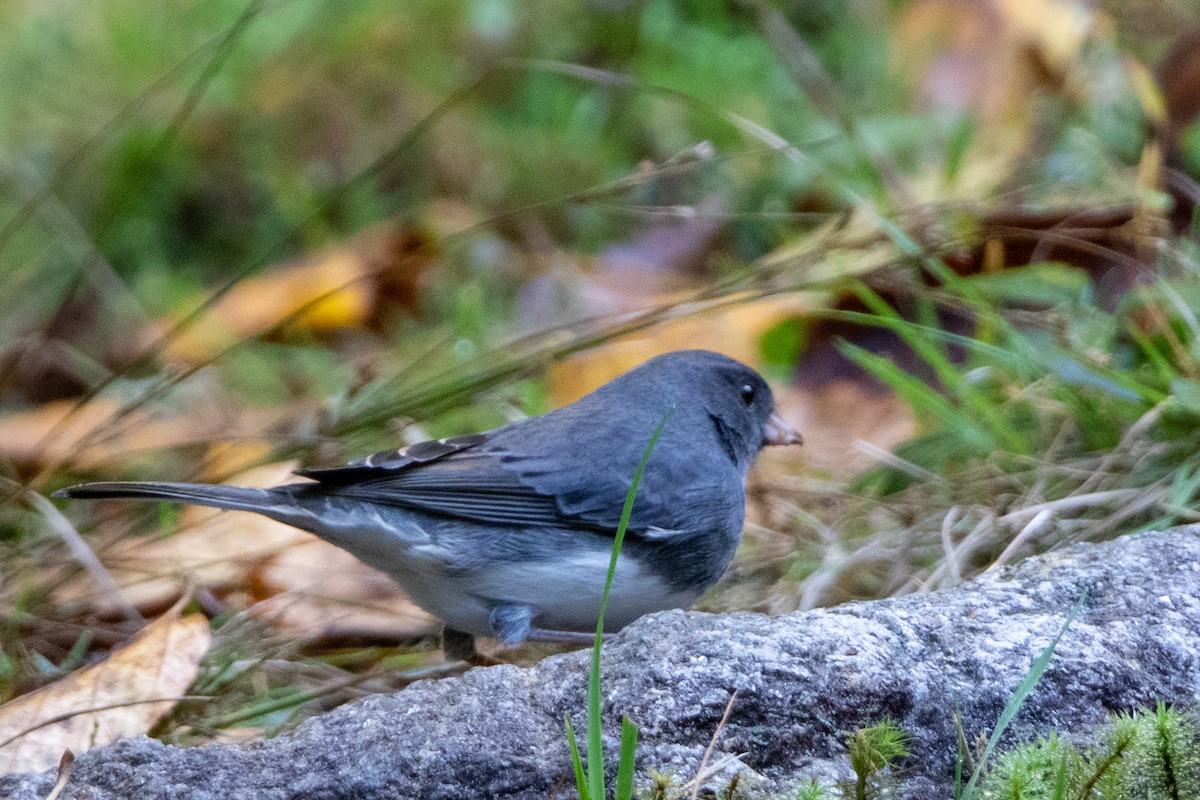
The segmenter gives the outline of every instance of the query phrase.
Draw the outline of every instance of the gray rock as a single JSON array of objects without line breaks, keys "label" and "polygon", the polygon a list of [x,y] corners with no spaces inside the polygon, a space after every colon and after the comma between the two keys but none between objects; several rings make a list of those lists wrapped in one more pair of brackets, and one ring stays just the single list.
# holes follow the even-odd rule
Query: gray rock
[{"label": "gray rock", "polygon": [[[624,713],[640,725],[639,767],[692,777],[734,690],[737,698],[712,760],[737,771],[756,792],[783,790],[809,774],[829,779],[849,776],[844,732],[889,716],[914,736],[902,797],[949,797],[957,751],[953,714],[957,711],[969,737],[988,732],[1033,661],[1059,631],[1071,606],[1086,589],[1086,605],[1059,645],[1048,671],[1016,719],[1010,739],[1052,729],[1083,734],[1113,712],[1163,702],[1189,705],[1200,695],[1200,526],[1069,548],[973,581],[956,590],[788,615],[665,613],[640,620],[604,648],[604,711],[610,736]],[[565,712],[583,729],[588,653],[578,652],[548,658],[530,669],[505,666],[472,670],[461,677],[418,683],[395,695],[371,697],[310,720],[288,735],[249,746],[170,747],[146,738],[129,739],[79,756],[63,800],[125,798],[356,798],[539,798],[572,796],[572,778],[563,732]],[[41,800],[54,782],[49,774],[0,777],[0,798]]]}]

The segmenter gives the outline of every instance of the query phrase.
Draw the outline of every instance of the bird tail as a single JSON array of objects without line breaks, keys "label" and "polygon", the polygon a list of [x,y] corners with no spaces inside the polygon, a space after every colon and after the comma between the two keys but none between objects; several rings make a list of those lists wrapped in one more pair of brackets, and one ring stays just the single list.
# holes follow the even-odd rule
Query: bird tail
[{"label": "bird tail", "polygon": [[227,510],[238,510],[269,514],[279,507],[282,497],[274,490],[217,485],[165,482],[95,482],[82,484],[62,489],[54,493],[54,497],[81,499],[120,498],[175,501],[188,504],[214,507]]},{"label": "bird tail", "polygon": [[369,565],[386,572],[394,572],[397,562],[403,560],[412,545],[427,543],[429,538],[424,530],[407,519],[408,513],[356,499],[310,492],[320,484],[297,483],[266,489],[175,482],[97,482],[77,485],[55,492],[54,496],[79,499],[122,498],[172,501],[236,511],[253,512],[312,533],[350,552]]}]

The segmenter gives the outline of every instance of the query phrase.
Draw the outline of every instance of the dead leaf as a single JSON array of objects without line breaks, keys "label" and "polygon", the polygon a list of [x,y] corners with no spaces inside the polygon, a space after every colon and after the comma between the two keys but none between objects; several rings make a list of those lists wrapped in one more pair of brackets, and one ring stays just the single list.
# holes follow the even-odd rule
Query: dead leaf
[{"label": "dead leaf", "polygon": [[1089,37],[1098,25],[1096,10],[1091,5],[1080,0],[994,0],[1004,19],[1017,33],[1025,46],[1033,49],[1048,69],[1058,74],[1069,70]]},{"label": "dead leaf", "polygon": [[217,482],[225,480],[229,476],[244,472],[253,474],[253,470],[258,469],[273,452],[273,444],[266,439],[256,438],[241,439],[215,442],[210,445],[196,479],[205,482]]},{"label": "dead leaf", "polygon": [[888,451],[916,435],[916,427],[911,408],[894,393],[875,389],[853,380],[838,380],[818,387],[780,387],[773,389],[779,413],[803,433],[805,441],[803,448],[767,448],[759,460],[758,470],[770,475],[800,459],[811,469],[837,476],[852,476],[875,464],[879,459],[859,444],[863,442],[882,451]]},{"label": "dead leaf", "polygon": [[1039,86],[1060,84],[1073,66],[1085,42],[1101,27],[1096,11],[1078,0],[988,0],[966,3],[956,0],[921,0],[907,7],[899,19],[895,40],[896,68],[910,79],[927,106],[957,110],[972,110],[986,120],[1007,120],[1023,124],[1028,121],[1030,92]]},{"label": "dead leaf", "polygon": [[[276,270],[264,275],[244,279],[208,309],[206,313],[168,342],[164,353],[166,360],[191,364],[207,360],[224,349],[246,338],[265,334],[279,326],[320,331],[359,325],[366,320],[371,304],[371,289],[359,262],[350,254],[339,250],[330,253],[318,261]],[[174,323],[164,322],[146,331],[147,344],[159,339]]]},{"label": "dead leaf", "polygon": [[159,619],[142,630],[136,639],[93,666],[81,669],[50,685],[0,706],[0,772],[39,771],[54,767],[66,749],[79,753],[127,737],[146,733],[170,711],[196,678],[199,663],[212,641],[207,619],[198,613],[186,617],[170,616]]},{"label": "dead leaf", "polygon": [[1164,120],[1159,126],[1167,168],[1165,175],[1165,188],[1173,199],[1172,225],[1176,233],[1194,232],[1195,211],[1200,202],[1200,185],[1195,164],[1188,164],[1181,146],[1181,136],[1200,120],[1200,29],[1193,29],[1180,37],[1159,69]]},{"label": "dead leaf", "polygon": [[964,3],[951,0],[920,0],[907,7],[898,20],[893,49],[896,70],[907,77],[916,88],[918,96],[926,106],[957,111],[969,109],[986,119],[994,119],[1020,110],[1024,103],[1021,93],[1029,77],[1018,61],[1016,43],[996,8],[991,3]]},{"label": "dead leaf", "polygon": [[715,311],[666,321],[647,330],[619,338],[603,346],[586,350],[552,366],[547,377],[548,394],[554,406],[565,405],[654,356],[679,349],[711,349],[753,366],[760,364],[759,339],[766,330],[781,320],[797,313],[808,303],[803,297],[793,295],[743,303]]},{"label": "dead leaf", "polygon": [[305,540],[285,548],[260,564],[251,576],[255,592],[261,599],[254,611],[269,618],[271,623],[304,640],[334,640],[353,637],[392,641],[426,636],[436,630],[436,620],[408,599],[397,583],[382,573],[368,567],[349,553],[305,533]]},{"label": "dead leaf", "polygon": [[[422,232],[387,222],[361,232],[346,243],[316,255],[300,259],[257,276],[245,278],[209,307],[203,315],[167,343],[165,358],[189,364],[207,360],[225,348],[246,338],[271,334],[286,335],[299,331],[322,333],[379,322],[389,309],[398,306],[416,310],[419,278],[432,263],[433,245]],[[157,341],[173,323],[163,322],[145,331],[146,343]]]},{"label": "dead leaf", "polygon": [[148,446],[168,446],[179,441],[179,431],[171,431],[170,427],[139,411],[125,420],[131,435],[116,443],[105,431],[114,427],[113,420],[121,408],[116,402],[97,398],[80,407],[76,402],[68,400],[54,401],[29,410],[0,417],[0,457],[23,467],[65,463],[82,470],[101,463],[119,451],[126,452]]},{"label": "dead leaf", "polygon": [[1160,67],[1159,74],[1165,115],[1167,119],[1166,142],[1168,149],[1176,147],[1180,134],[1200,116],[1200,29],[1194,29],[1182,35]]},{"label": "dead leaf", "polygon": [[287,409],[233,409],[212,407],[185,414],[165,416],[141,409],[125,414],[123,405],[105,398],[96,398],[82,405],[70,400],[53,401],[32,409],[0,416],[0,458],[24,470],[32,471],[42,467],[64,465],[78,471],[111,470],[113,464],[142,452],[260,435],[294,410]]}]

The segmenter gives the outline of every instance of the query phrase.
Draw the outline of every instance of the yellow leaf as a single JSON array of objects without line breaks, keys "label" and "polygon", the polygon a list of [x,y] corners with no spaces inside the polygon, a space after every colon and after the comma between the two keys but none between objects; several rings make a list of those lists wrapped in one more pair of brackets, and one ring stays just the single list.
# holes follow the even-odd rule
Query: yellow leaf
[{"label": "yellow leaf", "polygon": [[[275,333],[284,335],[298,331],[324,332],[367,325],[389,307],[399,306],[414,312],[420,278],[433,263],[435,249],[423,231],[388,221],[366,229],[345,243],[238,282],[166,345],[167,358],[192,363],[209,359],[226,347],[246,338]],[[144,333],[148,342],[157,340],[171,324],[164,321]]]},{"label": "yellow leaf", "polygon": [[207,619],[198,613],[181,618],[176,615],[165,616],[144,628],[137,638],[97,664],[75,672],[50,685],[0,706],[0,772],[46,770],[56,765],[65,749],[78,753],[127,737],[146,733],[170,711],[196,678],[199,663],[212,641]]},{"label": "yellow leaf", "polygon": [[1168,111],[1166,98],[1155,77],[1145,65],[1131,58],[1125,58],[1123,62],[1128,74],[1135,93],[1148,120],[1155,125],[1163,125],[1168,123]]},{"label": "yellow leaf", "polygon": [[1035,47],[1053,70],[1066,71],[1077,57],[1084,43],[1095,28],[1097,20],[1091,7],[1080,0],[996,0],[997,6],[1003,15],[1023,37],[1027,43]]},{"label": "yellow leaf", "polygon": [[231,413],[197,415],[161,416],[144,409],[129,411],[123,405],[105,398],[95,398],[80,406],[74,400],[53,401],[38,407],[0,417],[0,459],[25,467],[37,467],[65,465],[77,470],[110,469],[113,463],[143,451],[209,442],[213,439],[259,435],[287,413],[287,409],[236,409],[236,416]]},{"label": "yellow leaf", "polygon": [[[374,289],[363,261],[353,252],[337,250],[314,262],[271,271],[262,275],[244,279],[209,308],[201,318],[168,343],[166,351],[167,358],[191,362],[204,360],[242,339],[267,333],[275,329],[306,329],[320,332],[359,325],[366,319],[371,309]],[[159,331],[154,331],[151,338],[161,335]]]},{"label": "yellow leaf", "polygon": [[785,317],[795,314],[805,301],[794,297],[761,300],[739,304],[720,310],[666,321],[647,330],[625,336],[599,347],[584,351],[551,367],[546,384],[551,400],[556,407],[570,403],[604,383],[657,355],[680,349],[711,349],[756,367],[759,361],[758,341],[764,331]]},{"label": "yellow leaf", "polygon": [[52,401],[36,408],[0,417],[0,457],[17,464],[31,466],[66,464],[78,469],[94,467],[118,455],[150,446],[168,446],[189,438],[190,431],[163,420],[155,420],[145,411],[134,411],[117,421],[122,406],[112,401],[98,397],[80,406],[73,400]]}]

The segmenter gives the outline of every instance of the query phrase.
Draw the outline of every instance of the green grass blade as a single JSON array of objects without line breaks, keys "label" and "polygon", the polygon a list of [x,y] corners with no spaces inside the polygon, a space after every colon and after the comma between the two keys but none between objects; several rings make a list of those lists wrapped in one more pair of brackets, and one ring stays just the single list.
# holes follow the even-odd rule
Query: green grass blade
[{"label": "green grass blade", "polygon": [[955,387],[959,381],[958,370],[940,346],[937,338],[924,335],[923,330],[936,328],[938,324],[928,303],[928,298],[923,298],[919,295],[913,296],[919,311],[925,311],[919,323],[909,322],[892,306],[863,281],[852,286],[855,296],[864,303],[870,313],[891,322],[890,328],[929,365],[942,383],[949,387]]},{"label": "green grass blade", "polygon": [[1056,773],[1054,787],[1052,796],[1052,800],[1066,800],[1067,788],[1069,769],[1068,754],[1064,748]]},{"label": "green grass blade", "polygon": [[1085,589],[1072,608],[1058,633],[1032,664],[1029,671],[1009,699],[985,747],[984,752],[975,770],[958,800],[972,800],[974,789],[1001,737],[1026,700],[1042,677],[1050,662],[1058,644],[1082,608],[1088,594]]},{"label": "green grass blade", "polygon": [[1136,324],[1126,323],[1123,327],[1123,332],[1131,339],[1147,362],[1156,372],[1160,383],[1167,385],[1182,375],[1179,368],[1171,363],[1167,356],[1163,354],[1158,345]]},{"label": "green grass blade", "polygon": [[987,452],[996,449],[996,442],[987,430],[982,428],[967,414],[959,409],[923,381],[914,377],[890,361],[857,346],[844,341],[836,341],[836,346],[842,354],[893,388],[909,406],[920,413],[930,414],[946,429],[954,432],[973,447],[982,452]]},{"label": "green grass blade", "polygon": [[1017,353],[1008,348],[999,346],[973,337],[892,317],[879,317],[872,313],[842,310],[827,310],[817,309],[808,315],[815,319],[828,319],[851,322],[862,325],[890,330],[898,334],[901,326],[919,332],[927,338],[938,339],[947,344],[957,345],[968,351],[1014,369],[1028,369],[1030,361],[1027,355]]},{"label": "green grass blade", "polygon": [[631,800],[633,793],[633,779],[635,763],[638,728],[628,717],[623,717],[622,722],[620,749],[615,796],[615,800]]},{"label": "green grass blade", "polygon": [[651,454],[673,409],[665,414],[650,438],[634,476],[626,498],[614,539],[611,556],[599,610],[596,635],[593,647],[588,687],[588,739],[587,744],[588,766],[588,789],[593,798],[605,798],[601,714],[600,665],[604,626],[604,617],[620,551],[632,512],[635,497]]},{"label": "green grass blade", "polygon": [[587,776],[582,763],[569,713],[564,716],[564,724],[575,775],[576,785],[580,800],[591,800],[587,782]]},{"label": "green grass blade", "polygon": [[866,284],[860,283],[854,287],[855,294],[867,307],[872,314],[892,322],[889,326],[932,370],[946,390],[960,399],[976,418],[987,424],[992,437],[1004,443],[1006,449],[1023,453],[1027,448],[1023,445],[1021,436],[990,401],[963,379],[962,370],[956,366],[941,345],[943,338],[926,333],[940,325],[928,297],[916,296],[918,309],[925,311],[923,324],[910,322]]}]

